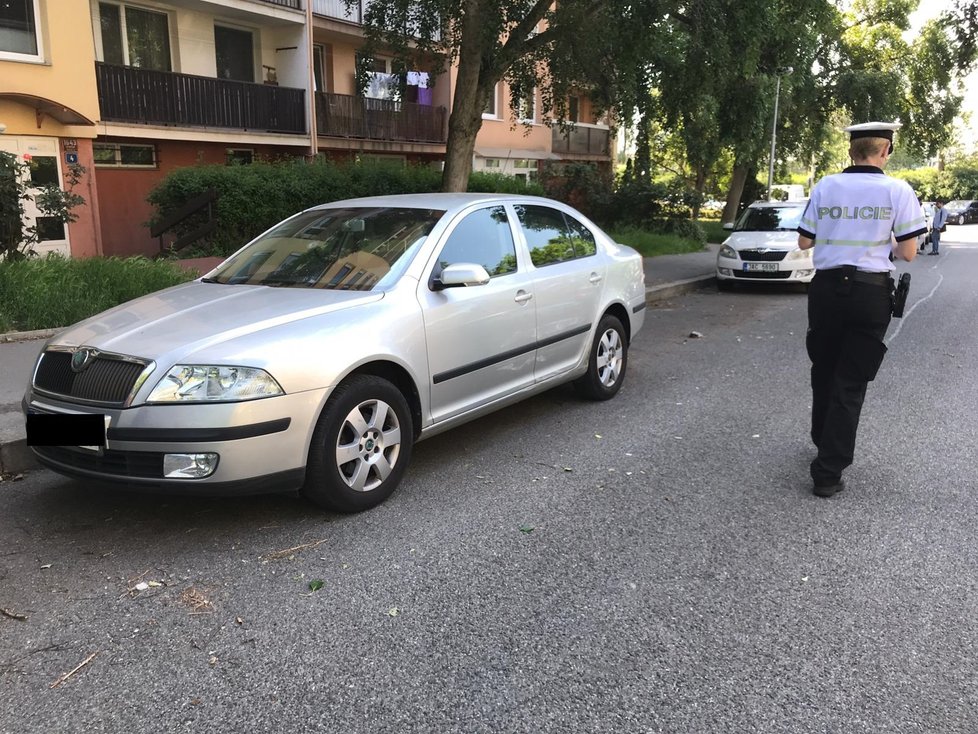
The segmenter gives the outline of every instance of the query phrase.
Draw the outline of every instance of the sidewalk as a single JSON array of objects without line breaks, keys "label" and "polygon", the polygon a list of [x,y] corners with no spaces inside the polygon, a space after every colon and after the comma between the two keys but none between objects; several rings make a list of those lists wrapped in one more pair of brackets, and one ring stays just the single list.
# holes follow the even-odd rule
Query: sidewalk
[{"label": "sidewalk", "polygon": [[[0,334],[0,472],[16,474],[37,466],[32,453],[25,443],[24,419],[20,404],[36,358],[46,341],[56,330]],[[714,283],[714,274],[718,245],[709,245],[707,249],[696,253],[677,255],[668,255],[645,259],[645,268],[647,303],[653,304]]]}]

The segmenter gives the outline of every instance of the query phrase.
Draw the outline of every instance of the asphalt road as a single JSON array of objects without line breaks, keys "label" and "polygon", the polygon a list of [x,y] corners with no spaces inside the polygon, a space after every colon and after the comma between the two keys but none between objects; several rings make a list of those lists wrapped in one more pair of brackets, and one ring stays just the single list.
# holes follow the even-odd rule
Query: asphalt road
[{"label": "asphalt road", "polygon": [[829,500],[813,497],[808,478],[808,362],[804,351],[805,295],[778,289],[688,295],[650,311],[646,330],[634,345],[625,388],[612,402],[588,405],[561,388],[417,446],[411,471],[391,501],[357,516],[328,515],[295,498],[180,499],[110,492],[39,471],[0,487],[0,731],[7,732],[839,732],[973,732],[978,730],[978,549],[973,539],[978,515],[975,477],[978,238],[977,226],[949,227],[943,255],[915,260],[909,314],[890,328],[888,358],[870,390],[846,492]]}]

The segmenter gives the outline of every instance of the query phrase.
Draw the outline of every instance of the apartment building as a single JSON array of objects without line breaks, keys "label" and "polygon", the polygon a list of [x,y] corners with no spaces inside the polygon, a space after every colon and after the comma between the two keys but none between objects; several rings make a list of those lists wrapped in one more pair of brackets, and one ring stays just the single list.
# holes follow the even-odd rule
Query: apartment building
[{"label": "apartment building", "polygon": [[99,118],[92,36],[86,31],[90,25],[89,0],[3,0],[0,4],[0,150],[13,154],[29,166],[29,184],[35,188],[51,184],[66,188],[69,165],[78,164],[87,170],[74,190],[88,202],[74,211],[78,221],[65,225],[53,218],[43,216],[29,201],[26,206],[27,225],[37,226],[41,241],[36,248],[39,252],[81,256],[102,254],[97,190],[93,164],[93,141],[97,135],[96,122]]},{"label": "apartment building", "polygon": [[[152,255],[160,250],[145,224],[153,214],[146,195],[173,169],[199,163],[230,164],[319,154],[332,159],[374,158],[403,163],[438,164],[445,156],[454,73],[435,79],[422,59],[411,68],[397,68],[394,58],[370,58],[371,83],[363,93],[358,92],[355,73],[359,50],[365,44],[362,20],[370,0],[349,7],[341,0],[4,0],[0,5],[0,124],[8,125],[0,146],[31,157],[38,181],[64,180],[65,167],[75,160],[88,170],[79,191],[89,203],[59,239],[46,240],[42,249],[76,255]],[[517,112],[531,127],[513,126],[508,91],[501,83],[477,141],[473,168],[532,178],[543,160],[586,160],[611,165],[609,130],[595,119],[584,96],[571,106],[579,124],[569,135],[543,124],[534,95]]]}]

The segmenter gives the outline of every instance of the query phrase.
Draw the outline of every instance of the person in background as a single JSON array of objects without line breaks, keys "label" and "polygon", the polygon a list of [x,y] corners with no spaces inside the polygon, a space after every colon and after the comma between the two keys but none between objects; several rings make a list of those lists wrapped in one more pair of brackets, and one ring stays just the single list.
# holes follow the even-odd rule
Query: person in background
[{"label": "person in background", "polygon": [[939,256],[939,249],[941,233],[942,229],[946,226],[948,219],[948,213],[944,206],[944,200],[939,198],[935,202],[935,206],[933,219],[931,223],[931,250],[927,255]]},{"label": "person in background", "polygon": [[813,256],[816,272],[809,291],[806,346],[811,362],[812,407],[811,438],[818,452],[810,467],[814,495],[829,498],[845,488],[841,473],[853,463],[856,434],[868,383],[875,378],[887,349],[883,341],[892,313],[891,295],[893,287],[891,255],[910,262],[917,254],[917,238],[927,231],[924,213],[912,188],[904,181],[886,176],[883,170],[891,154],[894,132],[900,124],[875,122],[849,126],[851,166],[840,173],[824,177],[813,188],[798,230],[798,245],[803,251],[816,245]]}]

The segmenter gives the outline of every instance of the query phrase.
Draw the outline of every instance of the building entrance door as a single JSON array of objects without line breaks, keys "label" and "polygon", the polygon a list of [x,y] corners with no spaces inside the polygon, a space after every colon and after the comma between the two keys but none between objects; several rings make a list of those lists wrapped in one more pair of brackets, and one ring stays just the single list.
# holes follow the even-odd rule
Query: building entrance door
[{"label": "building entrance door", "polygon": [[50,184],[62,188],[62,167],[59,152],[59,139],[50,137],[1,135],[0,140],[0,150],[16,155],[19,162],[26,163],[28,167],[26,177],[31,198],[24,202],[25,227],[37,227],[39,242],[33,247],[40,256],[54,252],[69,256],[70,252],[67,227],[55,217],[46,216],[38,210],[35,200],[42,187]]}]

